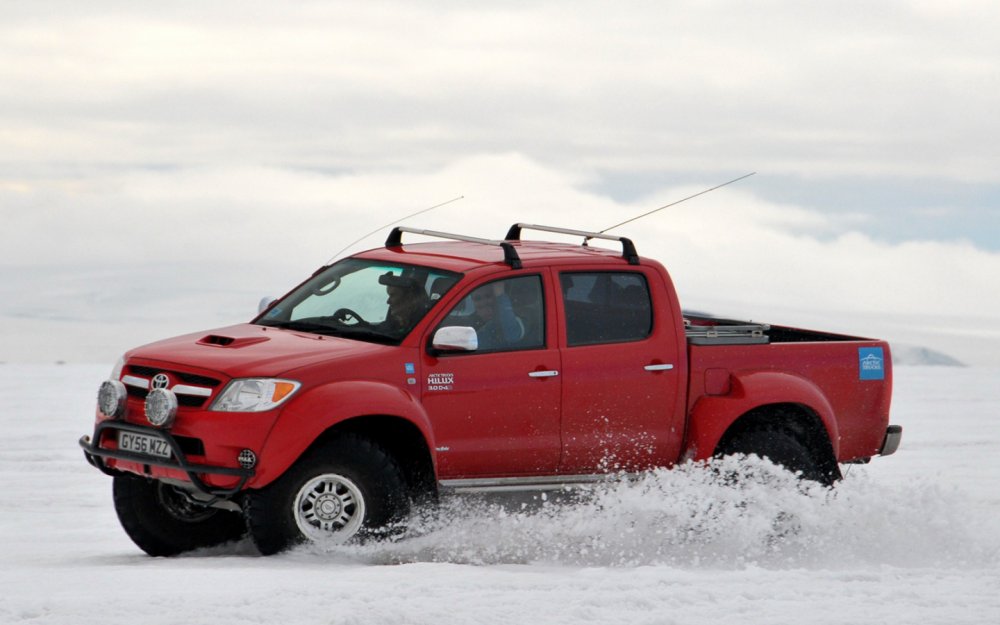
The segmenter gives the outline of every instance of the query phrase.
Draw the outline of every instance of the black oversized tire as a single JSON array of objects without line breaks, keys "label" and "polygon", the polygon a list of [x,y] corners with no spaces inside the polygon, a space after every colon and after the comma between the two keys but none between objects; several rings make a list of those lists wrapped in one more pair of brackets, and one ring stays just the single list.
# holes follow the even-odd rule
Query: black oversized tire
[{"label": "black oversized tire", "polygon": [[840,477],[839,470],[834,463],[834,469],[825,469],[812,450],[789,431],[780,429],[760,428],[744,432],[735,437],[725,445],[718,455],[754,454],[767,459],[797,474],[803,479],[818,482],[827,486],[833,486]]},{"label": "black oversized tire", "polygon": [[131,475],[117,475],[113,481],[113,496],[116,513],[123,528],[136,545],[151,556],[171,556],[196,549],[215,546],[242,538],[246,533],[246,525],[240,512],[201,506],[191,503],[174,487],[161,482]]},{"label": "black oversized tire", "polygon": [[394,458],[379,445],[362,436],[346,434],[313,449],[306,454],[282,476],[262,489],[249,491],[244,498],[244,511],[251,538],[262,555],[271,555],[302,543],[341,544],[354,541],[390,536],[399,531],[409,510],[409,501],[400,468]]}]

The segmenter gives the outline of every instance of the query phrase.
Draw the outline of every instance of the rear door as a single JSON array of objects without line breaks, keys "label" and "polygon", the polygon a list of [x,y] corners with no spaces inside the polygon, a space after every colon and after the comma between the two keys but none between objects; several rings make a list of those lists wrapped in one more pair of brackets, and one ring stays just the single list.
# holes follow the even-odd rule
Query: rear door
[{"label": "rear door", "polygon": [[676,462],[684,434],[681,401],[681,377],[685,369],[678,360],[683,357],[673,324],[652,313],[660,307],[669,315],[669,305],[661,290],[654,289],[660,278],[656,272],[645,267],[631,266],[624,270],[562,271],[556,275],[561,317],[560,343],[562,348],[562,427],[563,449],[559,470],[570,475],[620,470],[638,470]]},{"label": "rear door", "polygon": [[518,272],[497,280],[482,281],[468,288],[435,325],[432,331],[445,326],[462,326],[476,329],[480,345],[477,351],[425,355],[422,365],[422,402],[434,425],[440,479],[472,477],[550,474],[556,471],[561,451],[560,432],[561,379],[559,375],[559,351],[555,343],[553,291],[547,276],[537,272]]}]

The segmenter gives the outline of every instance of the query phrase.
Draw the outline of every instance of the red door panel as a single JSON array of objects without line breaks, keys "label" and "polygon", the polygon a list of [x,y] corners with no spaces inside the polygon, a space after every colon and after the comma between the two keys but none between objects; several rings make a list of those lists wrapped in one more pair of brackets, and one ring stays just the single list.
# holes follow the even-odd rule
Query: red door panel
[{"label": "red door panel", "polygon": [[[440,324],[473,327],[480,338],[480,352],[425,355],[421,364],[422,403],[433,422],[436,441],[439,478],[446,479],[480,476],[505,476],[551,474],[557,470],[561,451],[561,401],[560,352],[555,346],[554,313],[551,306],[552,288],[546,275],[517,272],[499,280],[486,280],[471,286],[459,296],[451,310],[443,315]],[[516,314],[516,323],[482,322],[480,308],[489,302]],[[511,340],[509,345],[498,347],[497,341]]]},{"label": "red door panel", "polygon": [[[669,306],[656,287],[659,276],[654,271],[646,275],[639,267],[619,272],[566,272],[559,275],[560,311],[565,315],[561,320],[563,399],[562,427],[563,447],[560,471],[569,475],[619,470],[635,471],[672,463],[677,459],[683,438],[683,409],[678,402],[684,368],[678,361],[684,356],[677,344],[675,327],[662,317],[670,315]],[[646,328],[637,334],[635,327]]]},{"label": "red door panel", "polygon": [[538,371],[559,371],[558,350],[532,350],[530,351],[428,358],[425,362],[423,403],[434,424],[439,466],[439,477],[443,479],[479,476],[503,476],[552,473],[557,469],[560,452],[560,409],[561,383],[559,377],[530,377],[530,373]]}]

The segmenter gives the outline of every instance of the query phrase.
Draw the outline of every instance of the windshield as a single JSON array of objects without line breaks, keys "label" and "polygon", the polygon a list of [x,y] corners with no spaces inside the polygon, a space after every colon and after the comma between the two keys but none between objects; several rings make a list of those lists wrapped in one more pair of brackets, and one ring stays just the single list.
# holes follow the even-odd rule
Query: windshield
[{"label": "windshield", "polygon": [[387,343],[399,343],[449,289],[458,281],[460,274],[431,268],[349,258],[326,268],[275,304],[253,322],[260,325]]}]

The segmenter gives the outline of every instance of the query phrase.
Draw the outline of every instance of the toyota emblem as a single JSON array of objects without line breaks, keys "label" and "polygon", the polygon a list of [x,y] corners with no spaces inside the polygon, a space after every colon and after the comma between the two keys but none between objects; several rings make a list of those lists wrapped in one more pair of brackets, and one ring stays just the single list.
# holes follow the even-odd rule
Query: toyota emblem
[{"label": "toyota emblem", "polygon": [[169,385],[169,377],[164,373],[157,373],[152,379],[151,385],[152,389],[166,389]]}]

